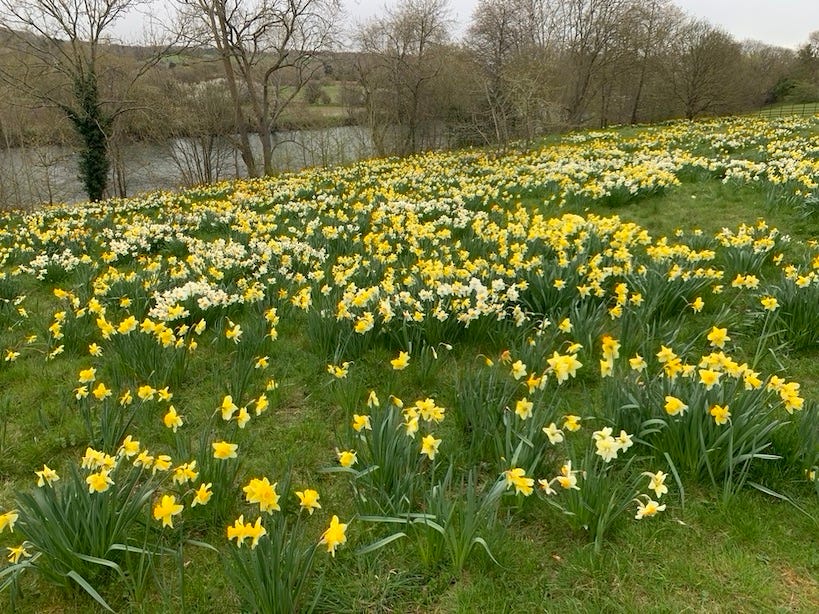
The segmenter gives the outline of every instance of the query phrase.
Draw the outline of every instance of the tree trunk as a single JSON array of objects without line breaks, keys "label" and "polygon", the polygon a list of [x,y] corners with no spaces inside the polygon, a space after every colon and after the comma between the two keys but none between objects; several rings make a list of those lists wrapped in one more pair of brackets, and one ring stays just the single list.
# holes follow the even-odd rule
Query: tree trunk
[{"label": "tree trunk", "polygon": [[81,138],[83,146],[79,159],[79,178],[82,182],[89,200],[96,202],[102,199],[107,188],[110,166],[107,132],[112,120],[102,112],[95,73],[90,71],[85,75],[77,76],[74,84],[76,98],[80,108],[74,109],[63,108]]}]

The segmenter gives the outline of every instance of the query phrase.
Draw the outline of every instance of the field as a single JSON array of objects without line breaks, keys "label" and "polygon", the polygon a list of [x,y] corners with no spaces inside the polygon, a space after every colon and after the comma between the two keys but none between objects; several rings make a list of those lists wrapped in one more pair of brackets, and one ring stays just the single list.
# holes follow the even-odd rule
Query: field
[{"label": "field", "polygon": [[320,611],[324,612],[819,611],[819,244],[819,117],[745,117],[570,134],[533,148],[432,153],[93,204],[4,213],[0,241],[0,541],[9,559],[0,569],[1,599],[19,612]]}]

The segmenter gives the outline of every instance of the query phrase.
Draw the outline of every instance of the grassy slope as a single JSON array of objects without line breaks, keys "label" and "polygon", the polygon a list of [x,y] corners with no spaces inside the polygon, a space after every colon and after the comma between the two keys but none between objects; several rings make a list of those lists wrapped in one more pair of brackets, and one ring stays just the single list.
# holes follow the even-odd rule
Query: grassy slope
[{"label": "grassy slope", "polygon": [[[635,611],[701,612],[819,611],[819,526],[792,506],[754,492],[743,492],[728,508],[718,504],[710,492],[687,491],[684,510],[678,492],[671,493],[668,514],[643,523],[625,523],[597,557],[581,536],[572,535],[546,506],[536,506],[504,522],[495,547],[500,567],[481,554],[472,559],[462,577],[451,577],[446,570],[422,568],[413,552],[402,542],[366,558],[356,557],[353,550],[369,538],[351,531],[351,543],[332,561],[321,559],[326,575],[319,610],[372,612]],[[82,425],[66,407],[71,407],[70,393],[84,358],[48,362],[24,360],[0,372],[0,410],[10,415],[0,443],[0,499],[8,501],[14,488],[30,483],[32,471],[43,462],[54,466],[84,450]],[[303,330],[282,326],[282,338],[271,356],[277,379],[283,382],[282,402],[273,418],[260,423],[247,473],[275,471],[290,462],[306,474],[324,465],[340,419],[322,377],[325,360],[310,353]],[[797,218],[792,212],[766,208],[765,195],[749,189],[736,190],[714,181],[688,183],[654,198],[616,208],[598,208],[596,213],[616,214],[644,225],[654,237],[672,233],[677,228],[700,227],[707,233],[762,218],[800,238],[816,237],[817,225]],[[183,604],[188,611],[230,611],[236,606],[216,555],[192,550]],[[175,393],[174,403],[185,408],[191,419],[207,415],[220,392],[216,383],[220,366],[203,360],[191,369],[214,377],[192,378]],[[395,384],[398,394],[440,393],[445,405],[452,393],[451,369],[483,348],[459,347],[431,383],[410,367]],[[93,609],[86,598],[68,595],[36,582],[25,586],[21,612],[86,612]],[[816,397],[819,381],[815,353],[788,358],[789,376],[803,383],[806,396]],[[361,385],[368,388],[379,385],[379,368],[388,357],[382,348],[366,354],[361,362]],[[346,493],[325,476],[311,474],[327,508],[343,509]],[[782,487],[818,518],[817,500],[794,482],[794,476],[784,476]],[[141,611],[172,611],[183,605],[180,596],[171,590],[169,596],[145,603]],[[216,544],[224,537],[220,526],[200,536]],[[145,440],[160,441],[168,434],[159,427],[145,434]],[[576,402],[594,400],[594,390],[579,390]],[[45,305],[54,301],[32,289],[35,299]],[[173,566],[159,570],[173,583]]]}]

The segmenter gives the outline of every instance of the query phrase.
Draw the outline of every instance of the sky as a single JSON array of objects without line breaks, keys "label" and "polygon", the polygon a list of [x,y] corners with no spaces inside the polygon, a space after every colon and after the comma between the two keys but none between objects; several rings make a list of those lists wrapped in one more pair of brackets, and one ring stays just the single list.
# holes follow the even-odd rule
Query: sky
[{"label": "sky", "polygon": [[[676,5],[692,16],[705,19],[711,23],[723,28],[739,40],[755,39],[766,43],[795,49],[806,42],[810,33],[819,29],[819,0],[675,0]],[[385,6],[395,6],[398,0],[341,0],[351,23],[364,21],[383,12]],[[449,5],[453,20],[454,38],[459,38],[465,31],[478,0],[450,0]],[[134,33],[139,31],[142,22],[138,15],[131,15],[115,26],[115,35],[133,40]],[[158,0],[160,6],[166,3]]]},{"label": "sky", "polygon": [[[715,25],[722,27],[739,40],[752,39],[779,46],[795,48],[806,42],[810,33],[819,29],[819,0],[675,0],[676,5],[692,16],[705,19]],[[397,1],[343,0],[350,16],[369,17],[381,11],[386,4],[394,5]],[[451,14],[456,23],[457,34],[463,33],[479,0],[450,0]]]}]

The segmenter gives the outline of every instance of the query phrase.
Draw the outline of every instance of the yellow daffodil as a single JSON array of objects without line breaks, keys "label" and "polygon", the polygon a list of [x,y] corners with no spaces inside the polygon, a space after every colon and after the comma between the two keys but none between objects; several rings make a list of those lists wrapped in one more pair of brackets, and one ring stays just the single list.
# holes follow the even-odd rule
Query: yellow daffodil
[{"label": "yellow daffodil", "polygon": [[19,516],[17,510],[10,510],[0,515],[0,534],[7,528],[13,533],[14,526]]},{"label": "yellow daffodil", "polygon": [[338,516],[334,515],[333,514],[330,525],[323,533],[319,543],[327,546],[327,551],[334,556],[336,550],[339,545],[343,545],[347,540],[346,534],[347,524],[340,523]]},{"label": "yellow daffodil", "polygon": [[337,454],[339,464],[343,467],[349,468],[357,462],[356,451],[338,451]]},{"label": "yellow daffodil", "polygon": [[667,508],[665,504],[660,505],[657,501],[652,500],[648,495],[643,495],[645,502],[641,499],[637,499],[638,506],[638,510],[635,516],[635,519],[641,519],[653,516]]},{"label": "yellow daffodil", "polygon": [[184,507],[182,504],[177,504],[175,495],[163,495],[159,503],[157,503],[153,509],[153,517],[157,520],[161,520],[164,527],[168,527],[173,528],[173,517],[179,514],[183,511]]},{"label": "yellow daffodil", "polygon": [[363,430],[372,430],[371,421],[369,415],[365,415],[353,414],[353,420],[352,427],[356,432],[360,432]]},{"label": "yellow daffodil", "polygon": [[421,454],[426,456],[433,461],[438,451],[439,446],[442,440],[440,439],[436,439],[430,434],[422,438],[422,443]]},{"label": "yellow daffodil", "polygon": [[277,483],[271,484],[266,476],[263,478],[253,478],[243,489],[248,503],[258,503],[260,507],[260,511],[270,513],[274,511],[280,511],[279,500],[279,496],[276,492]]},{"label": "yellow daffodil", "polygon": [[86,479],[89,489],[89,493],[101,493],[107,491],[114,482],[109,476],[109,471],[103,469],[98,472],[90,474]]},{"label": "yellow daffodil", "polygon": [[26,543],[24,543],[16,547],[7,547],[9,552],[8,557],[8,561],[13,564],[17,564],[21,558],[26,558],[31,556],[29,552],[25,548]]},{"label": "yellow daffodil", "polygon": [[213,457],[221,460],[225,460],[237,457],[238,444],[230,443],[223,441],[212,442]]},{"label": "yellow daffodil", "polygon": [[51,486],[54,482],[60,480],[59,476],[55,470],[51,469],[46,465],[44,464],[42,470],[34,472],[38,476],[37,485],[39,487],[43,487],[46,485]]},{"label": "yellow daffodil", "polygon": [[709,414],[714,418],[716,425],[723,425],[727,423],[731,415],[728,405],[721,406],[716,404],[710,407]]},{"label": "yellow daffodil", "polygon": [[172,429],[174,433],[177,432],[178,427],[183,426],[183,421],[176,411],[175,407],[171,404],[163,417],[164,424],[167,428]]},{"label": "yellow daffodil", "polygon": [[303,491],[297,491],[296,495],[299,499],[301,508],[307,510],[310,515],[317,509],[322,508],[318,500],[320,497],[319,493],[315,490],[311,489],[306,489]]},{"label": "yellow daffodil", "polygon": [[212,496],[212,483],[202,483],[194,492],[194,497],[191,503],[191,507],[194,507],[198,505],[206,505],[210,500]]},{"label": "yellow daffodil", "polygon": [[391,366],[395,370],[402,370],[406,368],[409,364],[410,356],[407,352],[400,351],[398,357],[390,361]]}]

